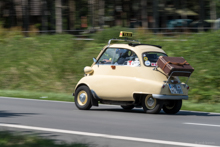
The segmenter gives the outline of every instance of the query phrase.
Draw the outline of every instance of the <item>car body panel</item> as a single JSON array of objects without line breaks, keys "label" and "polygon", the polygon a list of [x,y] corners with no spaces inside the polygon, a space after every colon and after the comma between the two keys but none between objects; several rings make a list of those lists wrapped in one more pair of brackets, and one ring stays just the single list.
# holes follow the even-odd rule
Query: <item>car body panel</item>
[{"label": "car body panel", "polygon": [[[142,53],[147,52],[158,52],[166,54],[163,50],[159,48],[154,46],[144,45],[139,45],[134,47],[127,44],[112,44],[114,45],[105,46],[99,54],[97,60],[102,56],[106,49],[111,48],[122,48],[130,50],[136,53],[140,62],[140,66],[132,66],[116,65],[108,64],[110,65],[105,65],[97,63],[92,64],[93,73],[86,76],[81,79],[76,86],[76,89],[81,83],[86,85],[97,94],[97,96],[104,100],[123,101],[134,101],[133,94],[146,94],[165,95],[169,96],[170,95],[178,95],[176,94],[171,94],[171,93],[167,84],[162,88],[164,81],[167,81],[167,77],[161,69],[154,70],[154,67],[146,67],[143,63]],[[180,95],[188,95],[188,91],[185,85],[181,83],[181,87],[183,92],[184,93]],[[113,70],[112,66],[116,66]]]}]

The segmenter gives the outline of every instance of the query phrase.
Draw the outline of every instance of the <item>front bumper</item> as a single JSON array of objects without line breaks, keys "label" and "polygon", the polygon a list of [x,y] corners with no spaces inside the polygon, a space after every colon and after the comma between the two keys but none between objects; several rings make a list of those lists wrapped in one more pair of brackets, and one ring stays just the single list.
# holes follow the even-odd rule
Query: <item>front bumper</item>
[{"label": "front bumper", "polygon": [[188,95],[164,95],[156,94],[152,94],[153,98],[165,100],[181,100],[182,99],[187,100],[188,99]]}]

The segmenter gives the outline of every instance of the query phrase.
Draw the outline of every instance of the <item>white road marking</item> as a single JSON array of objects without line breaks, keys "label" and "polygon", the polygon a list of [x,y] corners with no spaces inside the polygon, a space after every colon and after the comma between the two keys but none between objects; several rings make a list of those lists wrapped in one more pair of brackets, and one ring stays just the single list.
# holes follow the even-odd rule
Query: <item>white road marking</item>
[{"label": "white road marking", "polygon": [[220,127],[220,125],[211,124],[207,124],[195,123],[191,123],[187,122],[182,124],[194,125],[205,126],[216,127]]},{"label": "white road marking", "polygon": [[34,101],[45,102],[49,102],[62,103],[76,103],[74,102],[60,101],[51,100],[39,99],[33,99],[29,98],[31,99],[27,98],[20,98],[10,97],[6,97],[0,96],[0,99],[10,99],[19,100],[30,101]]},{"label": "white road marking", "polygon": [[104,134],[94,133],[86,132],[74,131],[58,129],[48,128],[38,127],[28,126],[12,124],[8,124],[0,123],[0,126],[5,127],[9,127],[22,129],[26,129],[42,131],[54,132],[58,133],[62,133],[78,135],[90,136],[94,137],[98,137],[114,139],[125,140],[132,141],[143,142],[159,144],[176,145],[190,147],[216,147],[218,146],[209,145],[195,144],[191,143],[177,142],[161,140],[150,139],[142,138],[131,137],[123,136],[119,136]]},{"label": "white road marking", "polygon": [[[36,99],[22,98],[8,97],[0,96],[0,99],[12,99],[17,100],[32,101],[36,101],[43,102],[41,101],[45,102],[58,103],[76,103],[74,102],[62,101],[50,100],[40,99]],[[104,104],[100,104],[98,105],[105,106],[118,107],[118,108],[121,106],[117,105],[110,105]]]}]

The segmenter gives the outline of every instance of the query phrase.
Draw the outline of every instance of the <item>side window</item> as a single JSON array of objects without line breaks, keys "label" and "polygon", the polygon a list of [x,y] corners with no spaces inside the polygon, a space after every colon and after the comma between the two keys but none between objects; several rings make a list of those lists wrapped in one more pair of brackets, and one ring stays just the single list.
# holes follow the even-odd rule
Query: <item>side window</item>
[{"label": "side window", "polygon": [[108,48],[102,55],[99,59],[98,62],[100,64],[112,64],[114,60],[115,53],[116,49],[112,48]]},{"label": "side window", "polygon": [[136,66],[140,66],[140,64],[139,60],[137,56],[133,51],[126,49],[116,49],[116,53],[115,64],[117,65],[121,65]]},{"label": "side window", "polygon": [[98,61],[99,64],[112,64],[116,65],[133,66],[140,66],[140,62],[136,54],[132,51],[127,49],[115,48],[108,48],[102,55]]},{"label": "side window", "polygon": [[156,52],[145,52],[144,54],[143,52],[143,57],[144,65],[149,67],[152,66],[150,67],[155,66],[157,66],[157,63],[156,63],[159,57],[162,56],[167,56],[167,55],[162,53]]}]

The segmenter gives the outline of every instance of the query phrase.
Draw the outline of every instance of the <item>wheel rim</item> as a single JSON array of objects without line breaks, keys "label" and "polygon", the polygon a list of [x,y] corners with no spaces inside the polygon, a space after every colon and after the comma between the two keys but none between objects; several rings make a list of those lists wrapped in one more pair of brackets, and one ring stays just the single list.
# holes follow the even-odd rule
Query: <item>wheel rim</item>
[{"label": "wheel rim", "polygon": [[152,109],[156,106],[157,100],[151,96],[147,96],[145,99],[145,105],[148,109]]},{"label": "wheel rim", "polygon": [[87,91],[80,91],[77,97],[77,100],[78,104],[82,106],[86,104],[88,100],[88,96],[86,92]]}]

